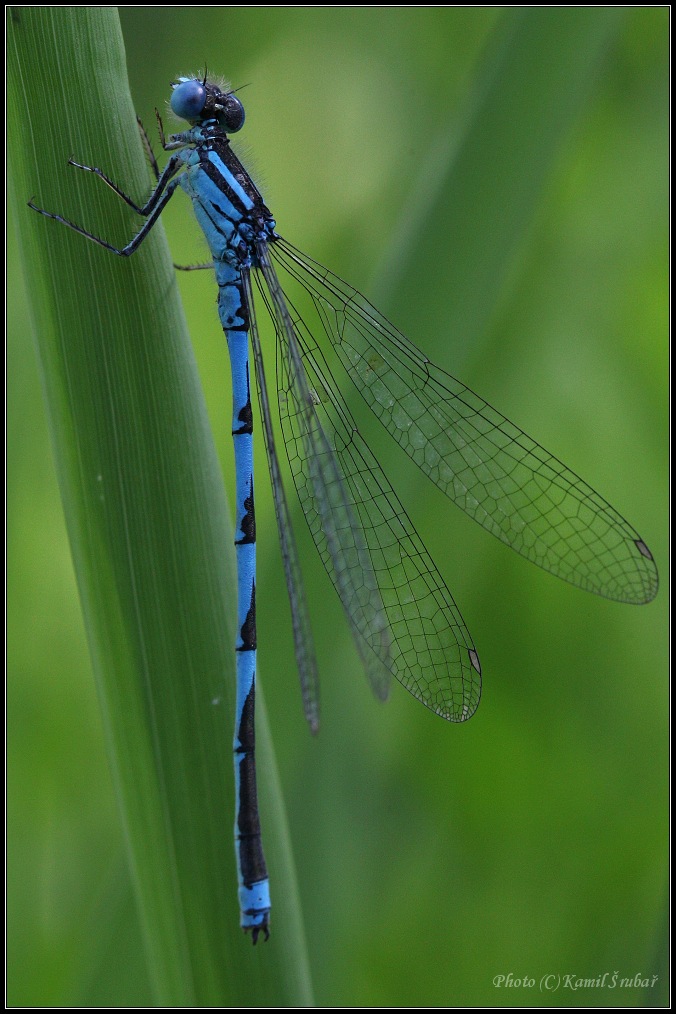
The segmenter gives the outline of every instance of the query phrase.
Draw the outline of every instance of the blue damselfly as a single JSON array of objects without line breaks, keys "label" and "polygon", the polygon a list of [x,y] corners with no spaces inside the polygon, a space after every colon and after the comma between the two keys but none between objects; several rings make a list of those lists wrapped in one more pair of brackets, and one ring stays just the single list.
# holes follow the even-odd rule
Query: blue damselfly
[{"label": "blue damselfly", "polygon": [[[268,312],[277,336],[276,375],[279,420],[292,476],[313,539],[340,598],[358,650],[376,695],[385,698],[392,674],[426,706],[450,722],[470,719],[480,701],[481,669],[478,653],[460,612],[396,494],[362,436],[332,376],[328,357],[335,355],[372,411],[417,465],[445,494],[490,532],[531,561],[583,589],[623,602],[644,603],[657,592],[657,571],[648,547],[631,525],[586,483],[470,390],[434,365],[357,291],[282,238],[262,196],[230,146],[229,136],[243,127],[245,111],[236,93],[205,78],[179,78],[172,86],[171,108],[190,128],[166,139],[158,116],[162,146],[171,155],[162,173],[145,144],[158,181],[147,202],[139,207],[99,169],[70,162],[99,176],[147,222],[124,248],[117,248],[58,215],[30,206],[122,257],[137,250],[179,185],[187,192],[209,245],[218,287],[219,316],[227,339],[232,373],[237,516],[235,541],[238,567],[237,701],[235,723],[236,837],[241,923],[254,939],[269,932],[270,895],[258,813],[254,743],[256,660],[256,548],[249,355],[251,342],[261,420],[272,485],[306,718],[314,732],[320,722],[317,668],[288,504],[284,492],[255,304]],[[310,313],[302,312],[288,295],[289,282],[305,291]]]}]

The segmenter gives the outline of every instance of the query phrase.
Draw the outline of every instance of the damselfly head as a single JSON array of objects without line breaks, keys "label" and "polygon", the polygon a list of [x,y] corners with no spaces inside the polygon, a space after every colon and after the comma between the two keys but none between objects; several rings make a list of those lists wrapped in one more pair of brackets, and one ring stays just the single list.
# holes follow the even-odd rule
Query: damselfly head
[{"label": "damselfly head", "polygon": [[179,117],[193,123],[202,123],[214,119],[226,133],[234,133],[242,128],[245,118],[244,108],[238,97],[225,86],[199,78],[181,78],[171,83],[173,91],[170,102],[171,109]]}]

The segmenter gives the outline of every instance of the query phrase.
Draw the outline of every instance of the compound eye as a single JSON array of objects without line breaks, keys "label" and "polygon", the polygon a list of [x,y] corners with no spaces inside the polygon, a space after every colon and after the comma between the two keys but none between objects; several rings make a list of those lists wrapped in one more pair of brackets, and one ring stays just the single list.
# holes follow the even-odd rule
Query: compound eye
[{"label": "compound eye", "polygon": [[171,109],[177,116],[188,121],[199,120],[203,111],[207,96],[206,88],[199,80],[188,80],[180,83],[175,87],[170,100]]},{"label": "compound eye", "polygon": [[218,122],[227,133],[233,133],[239,131],[243,126],[245,119],[245,113],[244,108],[240,100],[236,96],[231,94],[226,97],[224,101],[220,102],[223,108],[218,114]]}]

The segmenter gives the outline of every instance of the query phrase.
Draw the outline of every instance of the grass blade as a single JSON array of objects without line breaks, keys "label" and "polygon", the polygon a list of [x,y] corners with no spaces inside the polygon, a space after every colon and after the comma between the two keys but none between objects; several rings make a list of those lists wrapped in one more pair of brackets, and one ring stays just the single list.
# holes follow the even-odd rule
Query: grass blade
[{"label": "grass blade", "polygon": [[272,753],[264,720],[260,724],[263,822],[271,844],[269,860],[275,887],[273,939],[255,952],[238,927],[232,824],[233,797],[231,762],[235,588],[227,505],[168,251],[161,229],[156,229],[132,260],[119,259],[25,207],[28,198],[120,244],[138,227],[128,208],[94,178],[65,166],[70,154],[107,169],[139,199],[150,184],[128,90],[119,24],[113,8],[12,8],[8,12],[8,110],[11,168],[11,189],[25,274],[30,281],[31,305],[52,442],[113,773],[127,839],[130,862],[156,1003],[170,1006],[301,1005],[308,1002],[309,985],[293,870]]}]

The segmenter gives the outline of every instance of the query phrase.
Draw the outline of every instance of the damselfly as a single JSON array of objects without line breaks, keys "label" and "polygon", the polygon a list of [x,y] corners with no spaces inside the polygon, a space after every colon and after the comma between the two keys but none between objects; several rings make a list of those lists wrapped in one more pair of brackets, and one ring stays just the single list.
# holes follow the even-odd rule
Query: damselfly
[{"label": "damselfly", "polygon": [[[369,407],[422,471],[451,499],[490,532],[531,561],[585,590],[627,603],[647,603],[657,593],[657,570],[647,545],[621,515],[570,470],[462,384],[435,366],[358,292],[282,238],[262,196],[230,146],[229,136],[244,125],[244,108],[234,91],[205,78],[172,82],[171,109],[191,127],[166,139],[158,116],[162,145],[171,156],[160,174],[149,144],[145,146],[158,181],[147,202],[139,207],[99,169],[70,162],[99,176],[146,221],[127,246],[119,249],[58,215],[30,206],[120,256],[130,256],[148,234],[179,184],[186,191],[208,242],[218,285],[218,308],[231,359],[236,476],[238,593],[237,683],[234,745],[236,793],[235,835],[242,928],[269,937],[270,894],[258,812],[254,744],[256,649],[255,525],[249,356],[250,343],[288,592],[305,715],[313,731],[319,726],[317,669],[289,508],[284,492],[253,295],[272,319],[277,339],[276,372],[280,424],[292,476],[313,539],[340,598],[358,650],[376,695],[385,698],[392,674],[427,707],[449,721],[467,721],[479,704],[481,671],[478,654],[458,608],[398,498],[359,431],[333,379],[326,356],[336,355]],[[311,315],[303,314],[287,294],[290,282],[306,294]]]}]

